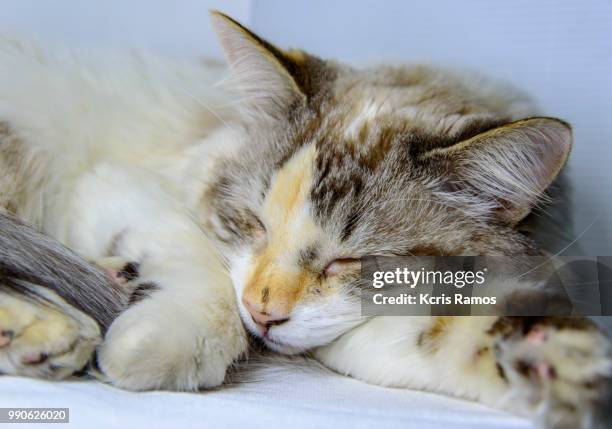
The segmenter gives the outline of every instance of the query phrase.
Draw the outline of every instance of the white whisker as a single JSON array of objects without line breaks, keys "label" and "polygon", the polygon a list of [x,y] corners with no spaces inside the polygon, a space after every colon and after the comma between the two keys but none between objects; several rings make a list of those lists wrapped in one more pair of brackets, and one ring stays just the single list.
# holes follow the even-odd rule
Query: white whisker
[{"label": "white whisker", "polygon": [[587,231],[591,228],[600,217],[601,213],[600,212],[593,220],[574,240],[540,264],[515,278],[517,280],[526,275],[541,267],[569,248],[581,238],[582,238]]}]

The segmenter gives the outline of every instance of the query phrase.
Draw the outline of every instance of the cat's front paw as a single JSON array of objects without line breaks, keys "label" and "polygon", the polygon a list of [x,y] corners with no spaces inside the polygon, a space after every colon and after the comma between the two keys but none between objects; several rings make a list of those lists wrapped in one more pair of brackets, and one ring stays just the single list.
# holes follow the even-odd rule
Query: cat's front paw
[{"label": "cat's front paw", "polygon": [[510,386],[511,395],[509,400],[527,409],[541,426],[551,429],[587,429],[601,427],[602,411],[611,404],[612,398],[610,389],[612,381],[612,350],[609,340],[596,329],[594,325],[585,319],[577,318],[540,318],[531,323],[510,330],[504,334],[496,344],[497,355],[500,372],[506,379]]},{"label": "cat's front paw", "polygon": [[[98,365],[106,380],[116,386],[130,390],[162,390],[193,391],[202,388],[211,388],[221,385],[225,378],[227,368],[239,357],[246,352],[247,343],[245,333],[239,320],[235,320],[231,315],[224,320],[219,318],[219,311],[207,312],[186,301],[183,308],[174,305],[169,298],[166,304],[163,299],[154,299],[149,297],[129,309],[113,322],[98,353]],[[193,313],[201,310],[200,314]]]},{"label": "cat's front paw", "polygon": [[[90,359],[96,346],[101,340],[99,329],[93,320],[79,320],[66,314],[56,308],[15,296],[2,294],[0,298],[0,373],[54,379],[62,379],[82,369]],[[78,319],[86,317],[81,315]]]}]

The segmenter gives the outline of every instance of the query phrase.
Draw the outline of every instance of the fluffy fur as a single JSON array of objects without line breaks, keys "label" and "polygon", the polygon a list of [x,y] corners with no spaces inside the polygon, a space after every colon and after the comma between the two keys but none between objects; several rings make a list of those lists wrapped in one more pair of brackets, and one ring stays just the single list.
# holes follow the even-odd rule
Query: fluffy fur
[{"label": "fluffy fur", "polygon": [[[0,160],[18,159],[17,168],[6,169],[1,177],[3,206],[88,259],[110,269],[116,279],[126,272],[124,287],[133,304],[115,319],[97,350],[100,370],[109,382],[125,388],[193,390],[222,384],[228,368],[247,352],[247,330],[273,350],[287,354],[309,351],[331,369],[376,384],[424,389],[463,396],[537,417],[546,427],[590,427],[612,369],[609,342],[586,320],[474,317],[361,318],[359,302],[359,258],[366,255],[510,255],[518,259],[543,254],[534,243],[516,229],[558,175],[571,149],[571,128],[561,120],[536,116],[528,98],[514,89],[472,76],[419,65],[358,70],[298,51],[281,51],[225,16],[214,13],[213,23],[227,56],[231,75],[224,90],[213,85],[221,76],[218,70],[205,65],[179,64],[149,56],[107,56],[102,60],[57,52],[49,54],[31,46],[2,39],[0,49],[0,117],[5,124],[0,149]],[[0,367],[4,372],[26,374],[32,363],[17,347],[17,339],[3,335],[0,357],[11,354],[11,364]],[[0,314],[13,314],[14,299],[0,294]],[[56,356],[45,341],[34,344],[52,365]],[[17,318],[5,317],[1,329],[14,332],[20,326]]]}]

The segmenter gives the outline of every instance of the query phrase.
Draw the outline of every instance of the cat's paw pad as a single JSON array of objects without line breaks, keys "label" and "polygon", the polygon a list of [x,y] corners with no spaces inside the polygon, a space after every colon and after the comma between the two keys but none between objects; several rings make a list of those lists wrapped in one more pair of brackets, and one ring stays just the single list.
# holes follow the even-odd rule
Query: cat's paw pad
[{"label": "cat's paw pad", "polygon": [[104,269],[108,276],[117,284],[124,284],[136,280],[139,276],[140,266],[138,262],[130,261],[120,257],[108,257],[96,261],[96,264]]},{"label": "cat's paw pad", "polygon": [[536,419],[546,428],[565,429],[590,428],[594,426],[602,407],[610,400],[610,384],[612,380],[612,351],[609,340],[592,326],[579,323],[574,325],[568,320],[543,319],[542,323],[537,323],[525,330],[520,330],[504,337],[497,344],[498,363],[511,388],[511,401],[518,401],[536,415]]},{"label": "cat's paw pad", "polygon": [[95,262],[99,267],[103,268],[107,275],[112,281],[121,286],[123,291],[126,293],[128,306],[132,306],[142,300],[149,297],[160,288],[157,284],[147,280],[141,276],[141,267],[140,263],[128,260],[121,257],[107,257],[98,260]]},{"label": "cat's paw pad", "polygon": [[14,331],[10,329],[6,329],[8,330],[0,330],[0,348],[1,348],[7,345],[13,340],[14,336]]},{"label": "cat's paw pad", "polygon": [[2,294],[0,298],[0,373],[56,379],[64,378],[82,369],[87,363],[100,339],[99,331],[96,325],[84,327],[81,323],[53,308]]}]

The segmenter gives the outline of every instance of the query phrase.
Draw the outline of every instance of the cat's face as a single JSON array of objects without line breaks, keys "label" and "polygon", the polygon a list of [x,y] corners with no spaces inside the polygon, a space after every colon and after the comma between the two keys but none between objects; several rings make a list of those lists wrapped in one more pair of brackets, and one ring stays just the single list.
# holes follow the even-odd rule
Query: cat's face
[{"label": "cat's face", "polygon": [[457,82],[434,70],[421,67],[357,71],[320,60],[302,52],[282,52],[225,17],[212,16],[234,74],[234,84],[246,99],[246,123],[241,152],[219,164],[217,180],[204,197],[207,227],[215,234],[228,260],[243,320],[248,329],[273,349],[290,354],[328,343],[361,322],[359,294],[360,258],[367,255],[445,255],[535,253],[531,243],[511,228],[527,214],[565,163],[572,139],[568,126],[557,119],[537,118],[512,122],[511,106],[499,108],[500,101],[479,97]]}]

